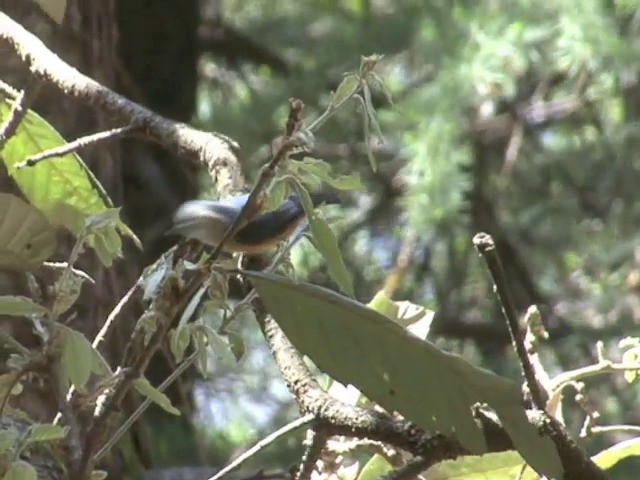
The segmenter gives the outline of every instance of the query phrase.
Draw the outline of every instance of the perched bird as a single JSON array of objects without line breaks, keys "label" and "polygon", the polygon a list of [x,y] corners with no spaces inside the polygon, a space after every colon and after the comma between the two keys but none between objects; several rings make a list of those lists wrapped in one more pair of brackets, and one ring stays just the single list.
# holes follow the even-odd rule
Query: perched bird
[{"label": "perched bird", "polygon": [[[206,200],[197,200],[189,201],[181,205],[173,216],[172,226],[168,233],[198,240],[208,245],[215,246],[220,242],[229,226],[233,223],[248,200],[249,194],[243,194],[216,201]],[[292,194],[276,209],[256,216],[225,243],[224,250],[228,252],[238,252],[256,255],[264,253],[292,234],[305,216],[305,212],[298,194]],[[324,203],[339,203],[335,195],[324,193],[312,193],[311,196],[314,207]]]}]

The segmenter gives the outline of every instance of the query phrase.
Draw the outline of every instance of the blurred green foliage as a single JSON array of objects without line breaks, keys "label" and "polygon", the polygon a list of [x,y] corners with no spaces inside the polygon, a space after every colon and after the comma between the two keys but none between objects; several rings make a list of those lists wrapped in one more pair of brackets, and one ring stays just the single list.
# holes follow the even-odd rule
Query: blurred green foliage
[{"label": "blurred green foliage", "polygon": [[[531,0],[436,1],[344,0],[277,2],[226,0],[216,10],[204,8],[205,21],[221,21],[251,41],[242,61],[231,62],[205,52],[201,59],[198,113],[193,121],[200,126],[225,133],[241,143],[245,170],[250,179],[266,156],[265,145],[282,132],[290,96],[304,100],[309,122],[323,111],[345,72],[357,69],[360,55],[385,54],[378,73],[385,79],[395,101],[391,107],[380,92],[373,96],[385,142],[372,138],[379,171],[371,172],[363,142],[361,114],[354,110],[338,114],[318,133],[315,156],[328,161],[338,173],[360,172],[368,191],[352,193],[335,224],[358,299],[367,302],[381,286],[409,235],[415,236],[409,264],[395,295],[436,310],[432,339],[501,374],[516,377],[519,373],[488,275],[471,245],[471,236],[481,230],[494,235],[520,312],[532,304],[539,305],[551,337],[540,354],[551,375],[595,362],[595,342],[602,340],[607,358],[620,360],[619,339],[639,333],[640,251],[638,246],[640,163],[640,2],[599,0],[538,2]],[[638,383],[629,385],[619,374],[588,378],[586,396],[600,413],[599,424],[640,424]],[[267,383],[279,381],[265,354],[259,362],[246,362],[248,379],[259,368],[262,381],[236,384],[237,393],[259,400]],[[331,285],[326,269],[305,244],[292,254],[300,273],[314,283]],[[577,436],[585,416],[567,391],[565,413],[570,430]],[[592,454],[627,436],[615,434],[598,434],[585,441]],[[616,466],[616,478],[632,478],[633,460]],[[230,433],[229,448],[242,439]],[[277,411],[292,413],[289,405]],[[248,417],[237,408],[233,415]]]}]

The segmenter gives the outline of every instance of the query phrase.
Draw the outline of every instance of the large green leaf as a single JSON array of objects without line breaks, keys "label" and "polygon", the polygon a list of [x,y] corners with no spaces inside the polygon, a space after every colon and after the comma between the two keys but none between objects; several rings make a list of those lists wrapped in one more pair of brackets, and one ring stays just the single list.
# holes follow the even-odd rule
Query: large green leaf
[{"label": "large green leaf", "polygon": [[607,449],[602,451],[593,457],[592,460],[602,469],[607,470],[611,468],[620,461],[630,456],[640,456],[640,437],[636,437],[628,440],[622,441]]},{"label": "large green leaf", "polygon": [[49,258],[56,248],[57,237],[54,229],[43,215],[36,209],[16,196],[5,193],[0,193],[0,268],[27,270],[36,267]]},{"label": "large green leaf", "polygon": [[72,383],[78,390],[83,391],[85,384],[89,380],[93,366],[93,349],[91,343],[79,332],[63,325],[57,325],[62,337],[62,351],[61,358],[62,376],[65,384]]},{"label": "large green leaf", "polygon": [[46,315],[50,312],[43,306],[26,297],[20,296],[12,296],[0,296],[0,315],[26,316],[31,315]]},{"label": "large green leaf", "polygon": [[562,478],[562,467],[554,445],[550,439],[541,436],[527,420],[521,401],[520,389],[514,382],[472,365],[459,356],[441,351],[432,344],[416,337],[391,320],[361,304],[328,290],[308,284],[299,283],[272,274],[248,272],[249,277],[271,313],[294,345],[313,360],[319,368],[340,382],[354,385],[368,397],[391,411],[397,411],[424,428],[454,436],[471,452],[484,453],[486,447],[482,431],[474,419],[471,408],[476,404],[488,404],[508,426],[508,432],[529,464],[539,472],[553,478]]},{"label": "large green leaf", "polygon": [[61,336],[61,375],[65,384],[73,384],[78,390],[82,391],[91,374],[94,373],[100,376],[111,375],[111,370],[108,364],[102,355],[97,351],[83,334],[64,325],[58,324],[56,326]]},{"label": "large green leaf", "polygon": [[[40,162],[33,166],[18,169],[16,166],[31,156],[66,143],[53,127],[33,111],[28,111],[20,123],[14,135],[8,140],[0,151],[0,155],[9,173],[31,204],[43,213],[49,222],[55,225],[62,225],[78,236],[83,231],[86,219],[113,207],[111,202],[77,154],[72,153]],[[87,239],[87,243],[98,251],[101,260],[109,265],[112,259],[120,255],[121,249],[121,240],[118,231],[132,235],[121,222],[94,231]],[[4,121],[11,113],[13,103],[8,97],[0,98],[0,122]]]}]

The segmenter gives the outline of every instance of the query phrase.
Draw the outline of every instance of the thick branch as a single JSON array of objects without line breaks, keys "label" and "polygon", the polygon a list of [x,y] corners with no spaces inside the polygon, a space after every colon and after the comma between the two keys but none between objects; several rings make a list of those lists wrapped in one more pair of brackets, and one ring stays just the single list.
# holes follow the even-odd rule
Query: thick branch
[{"label": "thick branch", "polygon": [[220,162],[239,171],[239,165],[233,152],[238,148],[234,142],[224,136],[194,129],[183,123],[175,122],[156,114],[150,110],[127,99],[83,74],[63,61],[46,47],[43,42],[5,14],[0,11],[0,38],[9,44],[27,66],[34,77],[57,88],[66,95],[77,99],[110,115],[120,122],[141,130],[144,134],[181,158],[196,159],[213,171],[213,165]]}]

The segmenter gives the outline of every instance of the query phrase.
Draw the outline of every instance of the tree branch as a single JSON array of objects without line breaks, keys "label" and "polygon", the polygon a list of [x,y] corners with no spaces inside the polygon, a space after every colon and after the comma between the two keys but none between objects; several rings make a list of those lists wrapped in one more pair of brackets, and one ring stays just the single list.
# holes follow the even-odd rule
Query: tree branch
[{"label": "tree branch", "polygon": [[530,413],[538,419],[532,423],[536,425],[554,441],[563,465],[565,479],[573,478],[580,479],[607,479],[605,473],[590,459],[576,442],[570,436],[558,420],[547,414],[545,409],[546,399],[542,389],[539,383],[524,344],[524,340],[518,325],[517,313],[510,294],[502,265],[491,236],[485,233],[479,233],[474,236],[473,241],[475,247],[485,260],[492,276],[496,288],[512,339],[513,345],[520,360],[527,385],[530,391],[533,403],[537,410]]},{"label": "tree branch", "polygon": [[161,145],[182,159],[196,159],[213,171],[222,162],[226,167],[239,171],[240,167],[234,153],[239,148],[232,140],[220,134],[206,132],[194,129],[183,123],[173,121],[156,114],[150,110],[125,98],[83,74],[63,61],[45,46],[43,42],[4,13],[0,11],[0,39],[10,45],[17,55],[28,67],[33,77],[57,88],[64,94],[77,99],[106,113],[123,124],[139,129],[148,137]]},{"label": "tree branch", "polygon": [[524,377],[530,392],[533,403],[539,410],[545,410],[546,399],[535,376],[535,372],[532,365],[524,344],[524,337],[518,324],[518,315],[507,285],[506,277],[492,237],[486,233],[478,233],[473,238],[473,244],[485,261],[490,271],[503,311],[511,337],[513,346],[519,358]]},{"label": "tree branch", "polygon": [[125,126],[103,131],[77,138],[77,139],[62,146],[46,150],[30,157],[23,161],[16,164],[14,168],[19,169],[36,165],[40,162],[50,158],[59,157],[88,146],[97,144],[104,141],[115,139],[135,130],[133,126]]},{"label": "tree branch", "polygon": [[31,104],[35,99],[40,89],[40,82],[39,82],[32,78],[30,82],[17,94],[10,114],[6,121],[0,126],[0,150],[16,131],[21,121],[26,114]]}]

